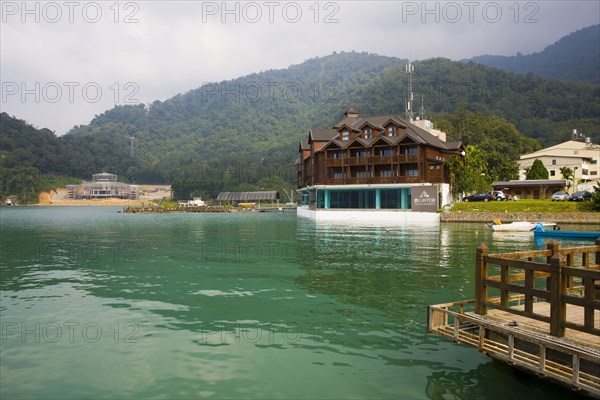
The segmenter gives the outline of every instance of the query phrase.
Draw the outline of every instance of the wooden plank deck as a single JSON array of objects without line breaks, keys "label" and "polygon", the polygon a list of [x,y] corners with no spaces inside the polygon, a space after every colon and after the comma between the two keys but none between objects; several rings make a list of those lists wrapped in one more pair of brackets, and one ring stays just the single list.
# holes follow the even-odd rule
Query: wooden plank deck
[{"label": "wooden plank deck", "polygon": [[[525,330],[542,334],[547,334],[550,330],[550,324],[545,322],[529,318],[500,310],[489,310],[487,316],[506,323],[516,322],[518,326]],[[600,353],[600,338],[595,335],[568,328],[564,337],[567,341],[577,343]],[[584,308],[568,304],[567,307],[567,313],[566,320],[572,322],[583,325],[584,321]],[[534,312],[541,315],[550,316],[550,304],[545,302],[534,303]],[[594,316],[594,326],[600,326],[600,311],[595,311]],[[524,306],[513,307],[522,310]]]},{"label": "wooden plank deck", "polygon": [[[600,399],[600,238],[594,246],[584,246],[576,248],[560,248],[557,242],[549,241],[547,250],[500,254],[488,254],[487,247],[483,244],[478,247],[476,255],[475,288],[476,299],[428,306],[428,331],[476,348],[487,355],[520,369],[560,384],[586,395]],[[490,290],[498,294],[490,297]]]},{"label": "wooden plank deck", "polygon": [[[493,358],[506,363],[511,366],[564,386],[584,395],[600,399],[600,344],[597,336],[568,329],[564,337],[556,337],[549,334],[546,327],[538,321],[509,313],[492,311],[485,315],[480,315],[465,310],[468,306],[473,307],[475,302],[460,302],[458,303],[430,306],[428,314],[428,331],[472,347]],[[462,310],[450,310],[457,306]]]}]

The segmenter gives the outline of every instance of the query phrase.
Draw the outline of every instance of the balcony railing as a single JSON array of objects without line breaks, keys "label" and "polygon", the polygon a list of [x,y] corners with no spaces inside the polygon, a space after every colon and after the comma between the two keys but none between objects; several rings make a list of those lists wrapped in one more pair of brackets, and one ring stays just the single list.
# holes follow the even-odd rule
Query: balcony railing
[{"label": "balcony railing", "polygon": [[326,167],[349,165],[357,165],[380,164],[407,163],[418,163],[418,155],[408,154],[402,154],[400,155],[393,155],[385,156],[381,155],[373,156],[351,157],[333,158],[326,158]]},{"label": "balcony railing", "polygon": [[326,166],[328,167],[337,166],[341,166],[345,164],[345,159],[343,158],[327,158],[326,161]]},{"label": "balcony railing", "polygon": [[414,154],[402,154],[398,156],[398,162],[403,163],[413,163],[418,162],[418,155]]},{"label": "balcony railing", "polygon": [[327,185],[336,185],[359,184],[397,184],[418,183],[420,179],[416,176],[403,176],[399,177],[368,177],[358,178],[354,177],[346,178],[329,178],[325,181]]},{"label": "balcony railing", "polygon": [[374,164],[390,164],[396,162],[397,162],[397,158],[393,155],[387,156],[378,155],[380,156],[375,156],[371,157],[371,163]]},{"label": "balcony railing", "polygon": [[348,164],[349,165],[364,165],[371,164],[371,157],[367,156],[362,156],[364,157],[351,157],[347,158]]}]

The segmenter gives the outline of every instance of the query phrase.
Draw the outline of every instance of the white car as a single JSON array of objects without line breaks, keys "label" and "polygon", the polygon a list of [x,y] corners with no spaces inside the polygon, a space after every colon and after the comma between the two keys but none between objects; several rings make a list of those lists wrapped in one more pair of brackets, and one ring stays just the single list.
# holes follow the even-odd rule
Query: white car
[{"label": "white car", "polygon": [[497,190],[491,192],[492,196],[498,201],[505,201],[512,200],[512,198],[509,194],[502,191]]},{"label": "white car", "polygon": [[567,192],[563,191],[557,191],[551,196],[551,200],[554,201],[565,201],[569,199],[569,195]]}]

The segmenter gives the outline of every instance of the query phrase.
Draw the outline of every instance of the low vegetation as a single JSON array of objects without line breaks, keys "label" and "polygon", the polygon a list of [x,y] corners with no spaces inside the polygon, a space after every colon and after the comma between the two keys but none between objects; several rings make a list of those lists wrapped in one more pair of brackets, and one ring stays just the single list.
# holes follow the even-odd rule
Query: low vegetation
[{"label": "low vegetation", "polygon": [[553,202],[550,200],[522,200],[518,201],[502,201],[480,202],[466,202],[456,203],[450,212],[504,212],[513,213],[520,212],[543,213],[564,213],[587,212],[595,212],[594,205],[591,201],[583,202]]}]

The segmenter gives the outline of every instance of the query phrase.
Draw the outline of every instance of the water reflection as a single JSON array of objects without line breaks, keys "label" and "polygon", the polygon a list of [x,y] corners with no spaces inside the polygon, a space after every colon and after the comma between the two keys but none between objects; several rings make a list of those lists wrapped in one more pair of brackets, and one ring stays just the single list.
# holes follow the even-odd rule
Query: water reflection
[{"label": "water reflection", "polygon": [[[392,224],[323,224],[289,215],[167,215],[117,214],[115,209],[60,209],[32,210],[17,209],[3,215],[0,230],[3,241],[0,313],[3,319],[17,325],[42,321],[44,327],[67,322],[97,323],[106,333],[101,341],[58,342],[32,346],[15,333],[0,348],[3,358],[2,395],[30,397],[63,397],[68,387],[73,397],[170,397],[263,398],[267,397],[338,398],[358,397],[375,398],[422,397],[429,376],[434,382],[430,393],[452,394],[454,380],[473,396],[479,396],[479,387],[497,379],[501,373],[493,369],[463,377],[464,371],[478,371],[490,362],[478,353],[425,333],[426,305],[473,298],[474,250],[481,241],[487,243],[494,252],[530,248],[531,244],[519,239],[496,239],[479,224],[443,224],[431,226],[399,226]],[[115,321],[122,327],[135,323],[137,343],[115,347]],[[121,368],[105,368],[100,376],[85,367],[98,361]],[[25,244],[25,252],[8,246]],[[47,247],[39,254],[36,243]]]},{"label": "water reflection", "polygon": [[552,386],[553,398],[570,399],[577,399],[581,398],[572,391],[563,388],[557,385],[552,385],[545,381],[514,369],[502,363],[493,361],[481,364],[476,368],[468,371],[435,371],[427,377],[427,385],[425,391],[426,396],[432,400],[445,400],[449,399],[470,400],[497,398],[520,399],[548,398],[548,387]]}]

